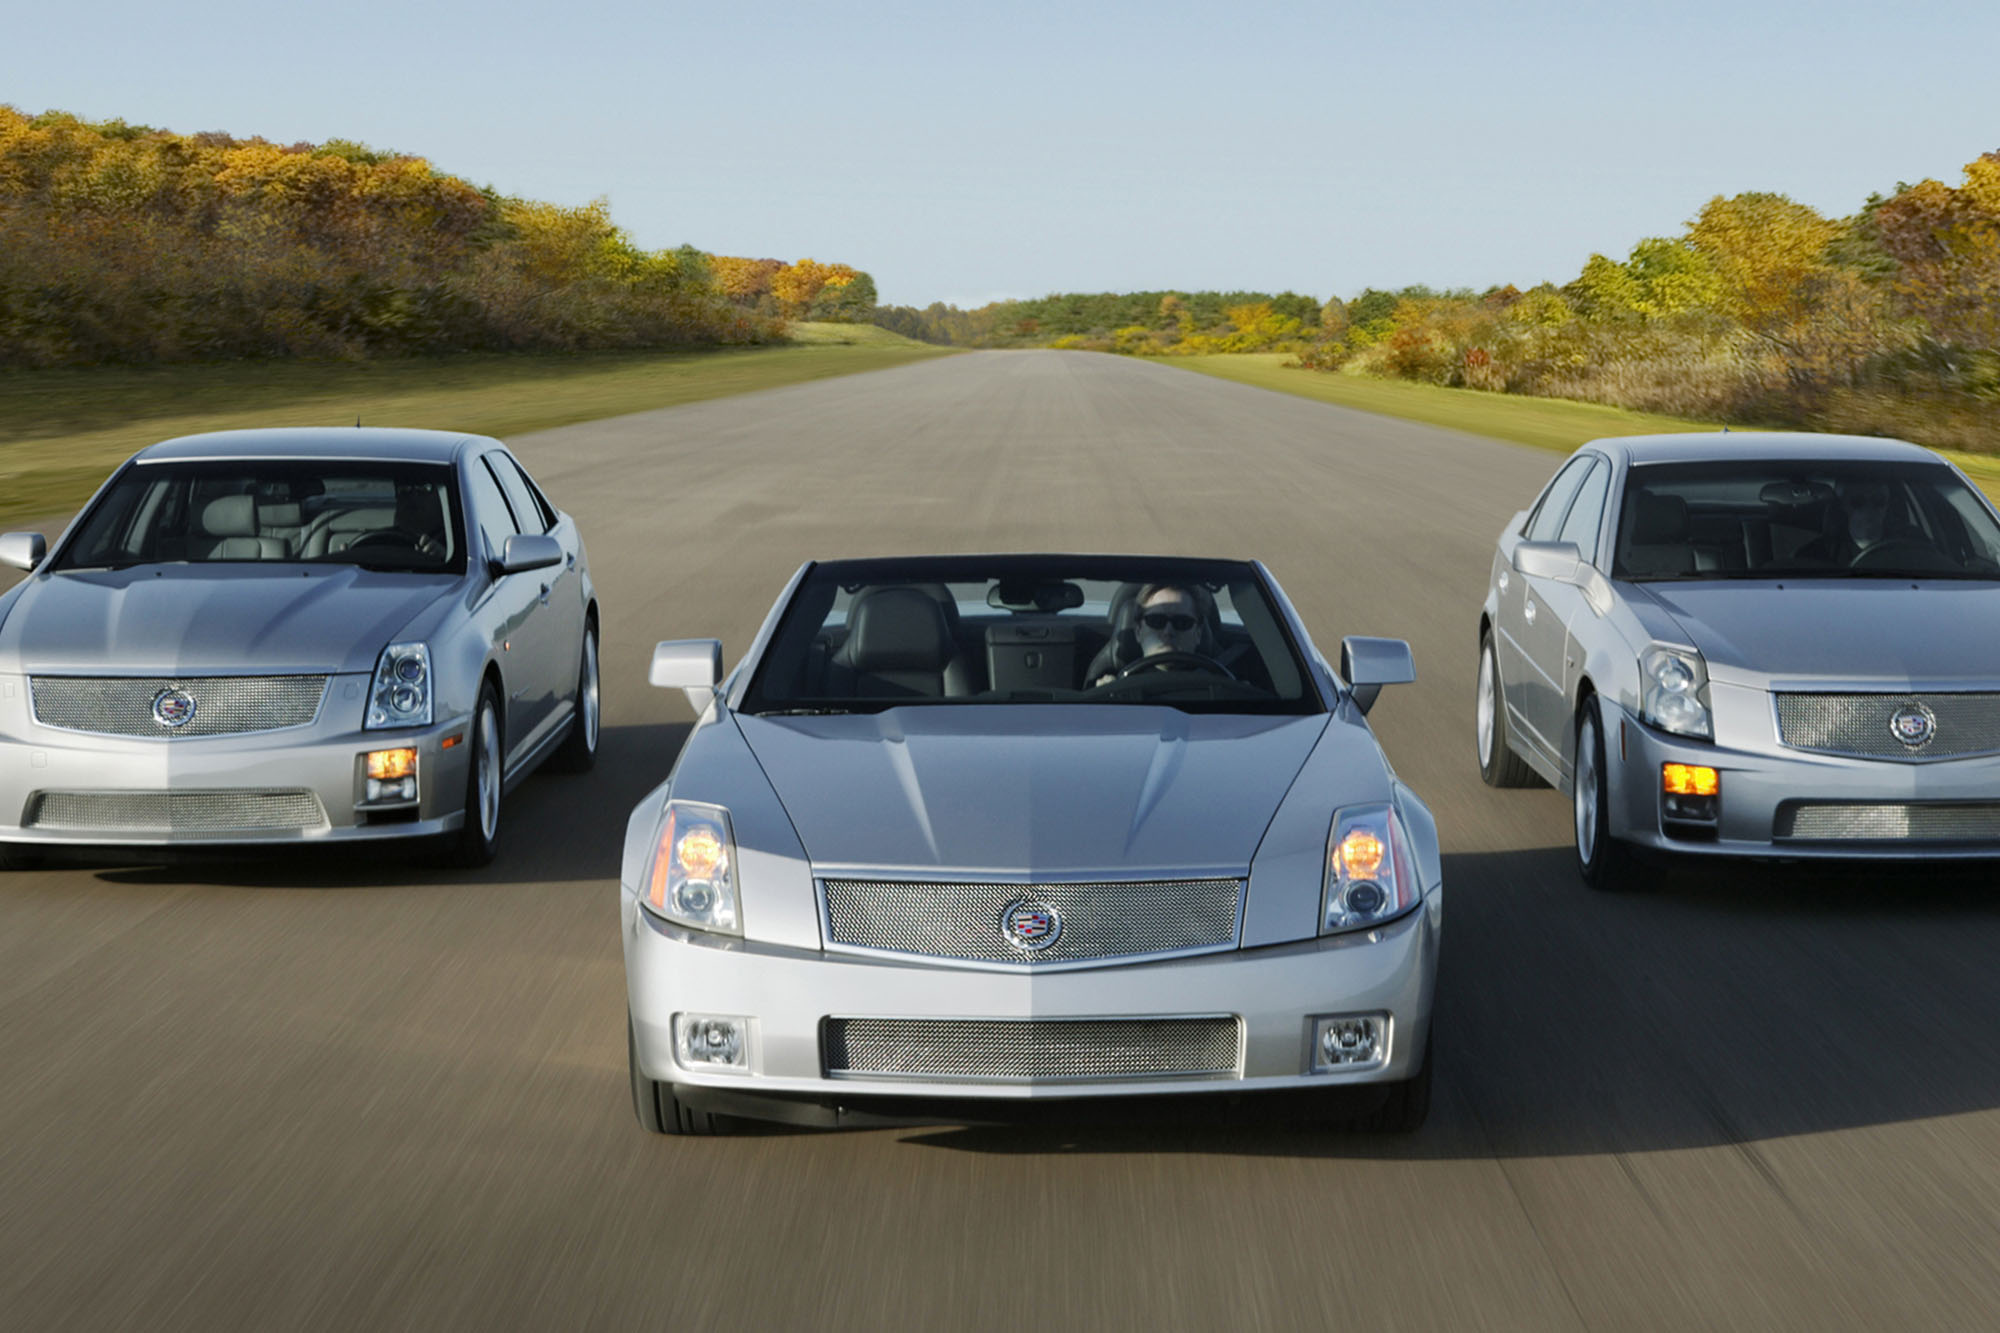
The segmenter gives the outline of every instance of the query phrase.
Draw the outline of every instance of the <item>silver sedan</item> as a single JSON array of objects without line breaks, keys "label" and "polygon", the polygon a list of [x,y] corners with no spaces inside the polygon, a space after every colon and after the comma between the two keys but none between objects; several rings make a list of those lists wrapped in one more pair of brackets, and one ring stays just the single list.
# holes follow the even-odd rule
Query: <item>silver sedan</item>
[{"label": "silver sedan", "polygon": [[1480,622],[1475,734],[1482,777],[1497,788],[1544,780],[1572,795],[1578,865],[1587,884],[1610,888],[1644,881],[1647,850],[1695,856],[1967,858],[2000,856],[2000,521],[1991,503],[1944,458],[1909,443],[1856,437],[1728,433],[1603,439],[1581,448],[1499,538]]},{"label": "silver sedan", "polygon": [[1443,896],[1435,826],[1425,804],[1396,779],[1363,716],[1382,685],[1414,678],[1401,641],[1349,638],[1336,676],[1263,566],[1234,560],[1013,555],[837,561],[803,567],[728,680],[715,640],[665,642],[655,651],[653,683],[685,688],[700,718],[668,780],[633,811],[621,865],[632,1090],[639,1121],[655,1133],[714,1134],[744,1116],[829,1124],[880,1118],[981,1120],[1179,1094],[1212,1108],[1269,1099],[1307,1113],[1414,1130],[1430,1103],[1429,1028]]},{"label": "silver sedan", "polygon": [[493,858],[504,791],[544,761],[575,771],[592,766],[598,735],[597,604],[580,533],[501,444],[490,439],[422,430],[231,431],[172,440],[141,451],[113,475],[51,550],[36,532],[0,536],[0,561],[33,572],[0,597],[0,867],[60,845],[146,847],[416,840],[460,865]]}]

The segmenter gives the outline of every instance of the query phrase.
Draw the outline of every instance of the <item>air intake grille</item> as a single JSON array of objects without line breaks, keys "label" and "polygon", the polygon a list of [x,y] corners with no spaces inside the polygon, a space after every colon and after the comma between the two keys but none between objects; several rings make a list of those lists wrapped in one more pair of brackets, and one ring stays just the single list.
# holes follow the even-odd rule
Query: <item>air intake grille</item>
[{"label": "air intake grille", "polygon": [[968,1020],[829,1018],[823,1024],[824,1065],[829,1077],[888,1077],[987,1082],[1026,1082],[1235,1075],[1239,1069],[1240,1021],[1232,1016],[1188,1018],[1041,1020]]},{"label": "air intake grille", "polygon": [[[318,714],[329,678],[326,674],[235,677],[30,677],[35,719],[42,725],[69,730],[122,736],[173,739],[266,731],[310,724]],[[193,713],[178,728],[165,725],[155,716],[155,701],[167,691],[179,691],[193,701]]]},{"label": "air intake grille", "polygon": [[1822,803],[1788,802],[1780,806],[1773,830],[1778,840],[1870,841],[2000,842],[2000,803]]},{"label": "air intake grille", "polygon": [[[1775,695],[1780,741],[1788,747],[1825,753],[1907,761],[1921,761],[2000,752],[2000,693],[1862,694],[1779,694]],[[1891,721],[1902,709],[1928,710],[1936,724],[1932,738],[1920,746],[1907,746],[1892,733]]]},{"label": "air intake grille", "polygon": [[326,827],[329,822],[318,796],[310,790],[217,789],[209,790],[145,791],[39,792],[30,797],[23,826],[51,830],[114,834],[207,837],[278,831],[301,831]]},{"label": "air intake grille", "polygon": [[[1242,882],[1236,879],[1032,884],[897,882],[827,879],[823,883],[830,942],[858,948],[931,957],[1028,965],[1229,948],[1236,940]],[[1016,903],[1048,906],[1057,914],[1061,928],[1053,943],[1034,951],[1018,948],[1002,930],[1002,917]]]}]

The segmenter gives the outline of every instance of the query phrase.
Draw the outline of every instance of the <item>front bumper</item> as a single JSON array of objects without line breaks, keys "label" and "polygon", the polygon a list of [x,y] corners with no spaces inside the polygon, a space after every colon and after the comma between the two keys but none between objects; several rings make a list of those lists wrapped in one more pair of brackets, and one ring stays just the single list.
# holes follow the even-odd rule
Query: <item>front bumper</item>
[{"label": "front bumper", "polygon": [[[1971,859],[2000,858],[2000,837],[1956,841],[1942,838],[1823,839],[1779,837],[1781,808],[1790,803],[1839,803],[1859,805],[1978,806],[2000,802],[2000,757],[1989,756],[1915,764],[1843,757],[1788,750],[1752,751],[1686,740],[1650,728],[1621,707],[1605,708],[1610,834],[1639,846],[1692,855],[1854,860]],[[1713,767],[1719,772],[1718,818],[1711,830],[1662,817],[1661,767],[1668,762]]]},{"label": "front bumper", "polygon": [[[620,897],[635,1059],[646,1078],[674,1085],[686,1099],[720,1109],[788,1100],[801,1106],[981,1105],[997,1109],[1040,1102],[1097,1103],[1114,1098],[1307,1092],[1383,1085],[1411,1078],[1422,1068],[1436,974],[1440,891],[1434,889],[1419,910],[1381,929],[1253,950],[1038,974],[909,963],[785,948],[687,931],[650,915],[627,893]],[[1178,1077],[986,1081],[954,1077],[829,1075],[822,1033],[829,1018],[903,1018],[985,1020],[1136,1019],[1228,1015],[1241,1023],[1237,1067],[1225,1073]],[[1314,1016],[1379,1012],[1390,1016],[1387,1059],[1368,1070],[1309,1073]],[[741,1015],[751,1020],[747,1071],[731,1072],[676,1061],[671,1020],[680,1013]]]},{"label": "front bumper", "polygon": [[[464,741],[469,719],[461,717],[422,729],[362,730],[357,726],[368,676],[333,676],[318,716],[307,725],[265,732],[172,739],[122,737],[48,727],[34,720],[21,677],[0,679],[0,842],[37,845],[162,847],[313,844],[420,838],[462,826],[470,748]],[[363,755],[398,746],[418,749],[418,800],[401,804],[367,803]],[[120,811],[135,812],[133,822],[120,822]]]}]

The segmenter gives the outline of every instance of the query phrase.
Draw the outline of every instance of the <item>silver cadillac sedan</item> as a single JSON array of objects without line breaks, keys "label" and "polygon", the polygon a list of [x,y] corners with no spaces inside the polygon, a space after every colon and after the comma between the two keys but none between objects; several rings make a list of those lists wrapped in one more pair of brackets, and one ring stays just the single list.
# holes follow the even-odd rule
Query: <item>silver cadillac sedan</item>
[{"label": "silver cadillac sedan", "polygon": [[1132,1100],[1179,1093],[1205,1111],[1254,1103],[1391,1130],[1414,1130],[1429,1107],[1431,1009],[1443,899],[1437,837],[1428,808],[1396,778],[1363,717],[1382,685],[1415,679],[1407,644],[1351,637],[1337,676],[1261,564],[1221,560],[1013,555],[808,563],[787,586],[741,664],[725,680],[716,640],[660,643],[650,678],[685,690],[700,718],[667,781],[644,798],[629,820],[621,876],[632,1096],[641,1125],[655,1133],[718,1134],[743,1117],[819,1124],[1133,1111]]},{"label": "silver cadillac sedan", "polygon": [[499,441],[450,433],[369,428],[230,431],[175,439],[142,450],[109,479],[51,550],[37,532],[0,536],[0,561],[33,572],[0,597],[0,865],[18,864],[56,844],[143,847],[413,840],[456,864],[481,865],[493,857],[504,791],[544,761],[575,771],[592,765],[598,736],[597,605],[582,541],[573,519],[556,509]]},{"label": "silver cadillac sedan", "polygon": [[1500,537],[1480,621],[1475,737],[1483,779],[1499,788],[1544,780],[1572,794],[1578,863],[1585,882],[1604,889],[1644,883],[1651,864],[1637,853],[1798,858],[2000,857],[2000,522],[1991,503],[1944,458],[1910,443],[1858,437],[1725,433],[1607,439],[1583,446]]}]

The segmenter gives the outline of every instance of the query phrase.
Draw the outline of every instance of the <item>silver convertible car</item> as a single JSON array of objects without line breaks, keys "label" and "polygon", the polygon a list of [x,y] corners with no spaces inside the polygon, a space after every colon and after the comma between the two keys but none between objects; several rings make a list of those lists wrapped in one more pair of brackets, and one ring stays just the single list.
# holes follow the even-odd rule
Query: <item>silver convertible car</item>
[{"label": "silver convertible car", "polygon": [[504,790],[546,759],[575,771],[592,765],[598,733],[597,611],[586,555],[574,520],[555,509],[504,446],[490,439],[422,430],[312,429],[225,432],[174,439],[139,452],[109,479],[51,551],[35,532],[0,536],[0,560],[33,573],[0,596],[0,864],[18,863],[54,845],[200,846],[412,839],[460,864],[492,859]]},{"label": "silver convertible car", "polygon": [[1604,439],[1582,447],[1499,539],[1481,620],[1475,732],[1482,775],[1491,786],[1520,786],[1538,777],[1572,794],[1578,863],[1586,883],[1608,888],[1644,882],[1643,849],[1709,857],[2000,857],[2000,521],[1988,500],[1942,457],[1909,443],[1856,437],[1725,433]]},{"label": "silver convertible car", "polygon": [[668,781],[645,797],[630,819],[621,871],[633,1103],[645,1129],[678,1135],[724,1132],[736,1116],[821,1124],[917,1119],[967,1121],[1138,1110],[1128,1099],[1176,1093],[1175,1109],[1270,1109],[1406,1131],[1422,1122],[1430,1099],[1429,1027],[1443,897],[1436,831],[1427,807],[1397,780],[1363,717],[1381,685],[1415,678],[1405,643],[1349,638],[1337,677],[1261,564],[1217,560],[1013,555],[808,563],[787,586],[740,666],[725,680],[717,641],[666,642],[655,649],[652,683],[684,688],[700,717]]}]

